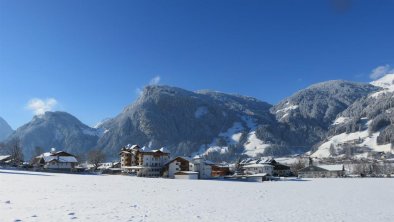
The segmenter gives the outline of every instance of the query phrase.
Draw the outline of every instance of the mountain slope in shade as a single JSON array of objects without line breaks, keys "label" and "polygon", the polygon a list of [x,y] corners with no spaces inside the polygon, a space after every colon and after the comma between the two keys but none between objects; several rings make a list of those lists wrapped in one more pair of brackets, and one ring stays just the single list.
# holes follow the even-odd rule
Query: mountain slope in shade
[{"label": "mountain slope in shade", "polygon": [[[231,146],[248,145],[253,156],[256,151],[263,152],[263,148],[267,145],[267,141],[255,138],[255,132],[259,125],[270,125],[272,129],[276,124],[275,118],[270,112],[271,105],[253,98],[210,91],[201,91],[193,92],[170,86],[148,86],[144,90],[140,98],[133,104],[125,108],[123,112],[116,117],[103,123],[101,127],[105,133],[98,142],[98,147],[102,148],[108,153],[117,153],[120,147],[129,143],[136,143],[156,147],[167,146],[174,155],[188,155],[205,151],[211,147],[221,147],[225,149]],[[275,140],[281,141],[279,137],[275,135]]]},{"label": "mountain slope in shade", "polygon": [[0,116],[0,141],[2,141],[6,139],[13,131],[9,124],[2,118]]},{"label": "mountain slope in shade", "polygon": [[45,150],[47,150],[53,147],[62,150],[78,155],[82,154],[95,147],[98,137],[98,131],[82,123],[75,117],[65,112],[46,112],[45,114],[33,117],[33,119],[28,123],[17,129],[7,140],[9,142],[16,138],[20,139],[24,154],[26,159],[30,159],[34,154],[35,147],[40,147]]},{"label": "mountain slope in shade", "polygon": [[[327,142],[335,140],[334,147],[339,143],[350,140],[355,134],[348,138],[342,134],[361,132],[360,138],[367,134],[371,138],[363,144],[367,146],[383,145],[385,151],[389,143],[393,143],[394,128],[391,124],[394,120],[392,107],[394,106],[393,78],[387,76],[370,84],[341,81],[329,81],[313,85],[296,93],[274,106],[250,97],[205,90],[193,92],[171,86],[147,86],[137,101],[127,107],[116,117],[103,121],[94,128],[87,126],[71,115],[64,112],[48,112],[43,115],[34,117],[32,121],[16,130],[6,141],[20,137],[26,158],[32,157],[37,146],[47,149],[54,147],[79,155],[85,153],[93,148],[103,149],[110,158],[117,158],[119,149],[126,144],[138,144],[155,148],[166,146],[174,156],[203,154],[213,157],[219,155],[231,159],[239,155],[284,155],[296,152],[309,151],[314,144],[316,153],[325,152],[332,146]],[[341,154],[341,148],[337,148],[337,154]]]},{"label": "mountain slope in shade", "polygon": [[394,144],[394,74],[384,76],[378,80],[371,82],[371,84],[382,88],[368,96],[358,100],[337,116],[336,120],[330,127],[328,138],[316,146],[316,150],[312,155],[319,157],[339,156],[348,155],[364,157],[371,151],[382,152],[392,152]]},{"label": "mountain slope in shade", "polygon": [[371,93],[379,90],[379,88],[370,84],[349,82],[348,81],[334,80],[315,84],[305,89],[301,90],[293,95],[285,99],[271,109],[271,111],[276,117],[279,122],[284,124],[289,131],[288,133],[290,135],[288,142],[295,145],[310,146],[324,139],[329,127],[336,118],[337,115],[346,109],[357,100],[366,96]]}]

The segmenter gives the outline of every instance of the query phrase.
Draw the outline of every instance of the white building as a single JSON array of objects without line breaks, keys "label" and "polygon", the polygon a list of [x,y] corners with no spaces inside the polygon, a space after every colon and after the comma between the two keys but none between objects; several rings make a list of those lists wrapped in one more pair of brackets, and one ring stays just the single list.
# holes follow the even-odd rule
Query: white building
[{"label": "white building", "polygon": [[33,159],[32,164],[35,168],[36,167],[47,169],[66,170],[71,169],[69,170],[74,169],[78,162],[78,161],[75,156],[66,152],[62,151],[56,151],[53,147],[51,151],[52,152],[47,152],[42,154],[38,156]]},{"label": "white building", "polygon": [[[163,177],[175,178],[175,175],[181,172],[193,172],[194,167],[193,164],[192,159],[187,157],[176,157],[165,164],[164,169]],[[198,172],[194,172],[197,173],[197,179],[198,177]]]},{"label": "white building", "polygon": [[161,176],[163,169],[164,164],[169,161],[170,152],[164,147],[156,150],[152,150],[146,147],[141,148],[137,145],[128,145],[125,147],[123,147],[120,154],[121,158],[121,169],[123,173],[127,173],[134,174],[141,177],[157,177]]},{"label": "white building", "polygon": [[198,156],[197,156],[193,158],[193,167],[192,171],[198,172],[199,174],[199,179],[206,179],[211,178],[212,172],[212,167],[213,163],[209,161],[204,160],[202,157]]},{"label": "white building", "polygon": [[243,166],[244,172],[245,174],[250,175],[260,174],[263,175],[265,174],[271,176],[273,175],[274,168],[275,167],[271,165],[266,163],[255,163],[253,164],[245,165]]},{"label": "white building", "polygon": [[192,159],[188,157],[176,157],[165,164],[163,176],[166,177],[178,179],[178,178],[185,179],[207,179],[212,177],[212,165],[214,164],[199,157],[196,157]]}]

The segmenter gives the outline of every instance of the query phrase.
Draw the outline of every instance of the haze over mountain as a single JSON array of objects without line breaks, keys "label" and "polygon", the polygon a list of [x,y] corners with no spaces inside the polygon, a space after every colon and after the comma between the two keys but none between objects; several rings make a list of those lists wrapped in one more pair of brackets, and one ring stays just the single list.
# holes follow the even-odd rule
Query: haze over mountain
[{"label": "haze over mountain", "polygon": [[[394,74],[368,84],[336,80],[315,84],[292,95],[274,106],[254,98],[206,90],[194,92],[175,87],[159,85],[152,85],[145,87],[137,101],[127,107],[116,117],[105,120],[93,128],[85,125],[67,112],[47,112],[43,115],[35,116],[31,122],[19,128],[7,139],[20,138],[26,156],[31,157],[36,146],[47,149],[54,147],[78,154],[82,154],[93,148],[103,149],[110,158],[116,158],[121,147],[127,144],[138,144],[155,148],[165,146],[175,155],[189,155],[202,154],[217,158],[230,159],[240,155],[254,156],[259,155],[272,155],[276,156],[309,151],[314,147],[314,156],[337,156],[343,153],[338,145],[343,140],[336,140],[335,136],[347,137],[347,133],[364,132],[368,128],[370,137],[366,145],[373,147],[368,149],[390,151],[393,138],[393,118],[391,109],[394,105],[392,99]],[[326,152],[331,146],[332,142],[337,151],[331,154]]]},{"label": "haze over mountain", "polygon": [[1,117],[0,118],[0,141],[2,141],[8,137],[13,131],[10,125]]},{"label": "haze over mountain", "polygon": [[46,112],[46,114],[34,116],[30,122],[17,129],[7,140],[7,142],[11,142],[15,139],[19,139],[24,152],[25,159],[29,159],[35,155],[35,148],[40,146],[41,150],[47,151],[51,148],[56,148],[60,150],[64,150],[78,155],[82,154],[95,147],[98,137],[99,132],[97,130],[87,126],[71,115],[65,112]]}]

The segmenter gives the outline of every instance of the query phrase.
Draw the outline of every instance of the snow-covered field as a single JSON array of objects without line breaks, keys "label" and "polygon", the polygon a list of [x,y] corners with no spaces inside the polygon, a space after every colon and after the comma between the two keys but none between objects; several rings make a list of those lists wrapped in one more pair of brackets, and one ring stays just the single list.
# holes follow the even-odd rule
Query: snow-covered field
[{"label": "snow-covered field", "polygon": [[285,222],[300,221],[357,221],[394,221],[394,179],[318,179],[307,181],[266,182],[262,183],[233,182],[219,181],[198,181],[140,178],[121,176],[101,176],[35,173],[0,170],[0,222],[27,221],[168,221],[261,221],[281,221]]}]

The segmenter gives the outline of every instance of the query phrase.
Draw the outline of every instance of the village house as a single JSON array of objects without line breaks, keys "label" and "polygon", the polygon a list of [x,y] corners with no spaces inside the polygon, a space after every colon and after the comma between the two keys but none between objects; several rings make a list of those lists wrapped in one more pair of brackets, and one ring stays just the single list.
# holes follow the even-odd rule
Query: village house
[{"label": "village house", "polygon": [[298,172],[298,177],[303,178],[325,178],[342,177],[346,174],[345,173],[344,165],[340,164],[334,165],[322,165],[314,166],[312,163],[311,165],[302,169]]},{"label": "village house", "polygon": [[[291,175],[291,171],[290,167],[280,163],[275,160],[276,159],[270,158],[262,158],[256,159],[248,158],[240,162],[242,168],[246,173],[246,171],[250,174],[256,174],[254,173],[262,172],[266,173],[271,176],[283,176],[281,177],[289,176]],[[270,165],[273,167],[271,172],[270,167],[264,165]]]},{"label": "village house", "polygon": [[229,165],[225,165],[217,164],[218,165],[213,165],[211,166],[212,168],[211,176],[214,177],[222,177],[226,176],[230,174],[230,167]]},{"label": "village house", "polygon": [[121,163],[119,162],[107,162],[105,163],[100,163],[98,168],[96,168],[102,172],[100,173],[107,174],[120,174],[121,172]]},{"label": "village house", "polygon": [[191,158],[185,157],[176,157],[165,164],[164,168],[163,177],[166,177],[176,179],[198,179],[198,172],[194,172],[193,169],[193,162]]},{"label": "village house", "polygon": [[271,165],[266,163],[253,163],[255,164],[251,164],[243,166],[244,172],[244,174],[249,175],[254,175],[258,174],[264,176],[272,176],[273,174],[274,166]]},{"label": "village house", "polygon": [[78,161],[75,156],[69,153],[62,151],[56,151],[56,149],[52,148],[50,152],[47,152],[40,155],[34,158],[31,163],[33,167],[46,169],[55,170],[70,170],[74,169],[78,162]]},{"label": "village house", "polygon": [[215,166],[212,162],[206,160],[199,156],[194,157],[196,158],[184,157],[177,157],[171,160],[165,164],[164,169],[163,177],[178,179],[207,179],[212,177],[212,167]]},{"label": "village house", "polygon": [[142,147],[141,149],[139,145],[127,145],[121,149],[120,155],[121,159],[121,172],[129,174],[133,174],[140,177],[160,177],[162,173],[164,164],[169,161],[170,156],[170,152],[165,148],[158,149],[156,150],[152,150],[146,147]]},{"label": "village house", "polygon": [[214,165],[214,163],[206,160],[200,156],[197,156],[193,158],[193,171],[199,173],[199,179],[206,179],[211,178],[212,174],[212,165]]}]

